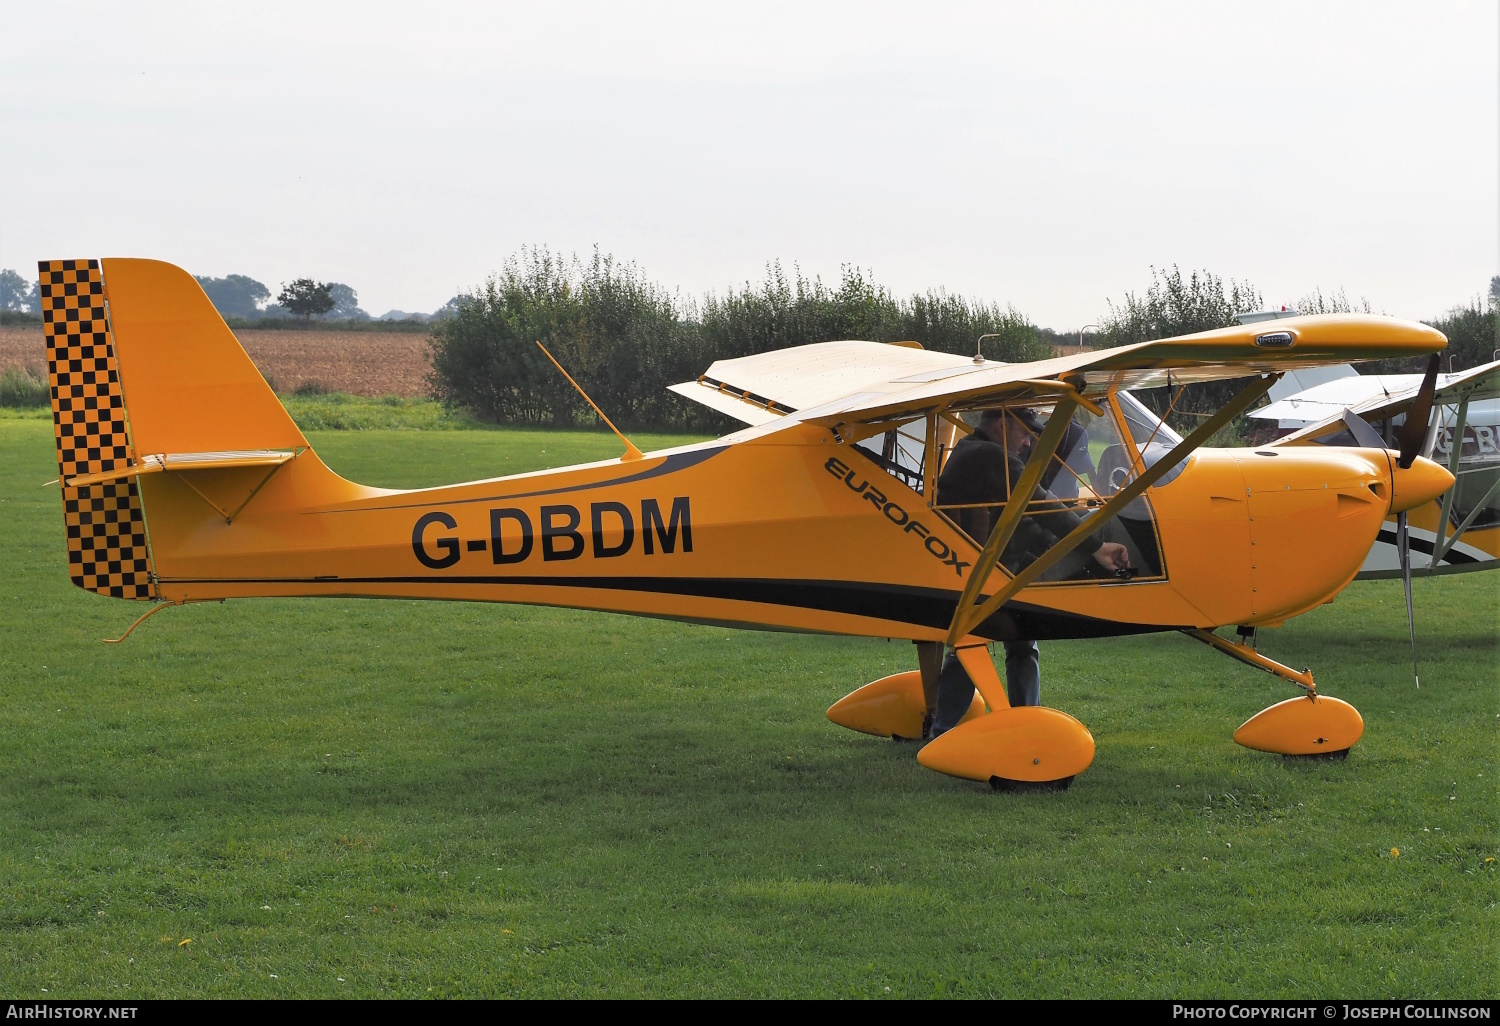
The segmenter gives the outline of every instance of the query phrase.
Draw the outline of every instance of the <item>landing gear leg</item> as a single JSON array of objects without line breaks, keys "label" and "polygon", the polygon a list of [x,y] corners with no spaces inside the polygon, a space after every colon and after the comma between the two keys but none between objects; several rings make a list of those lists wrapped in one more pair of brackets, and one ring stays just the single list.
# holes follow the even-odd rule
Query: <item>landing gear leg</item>
[{"label": "landing gear leg", "polygon": [[1185,634],[1239,661],[1264,670],[1292,683],[1305,692],[1304,697],[1289,699],[1269,707],[1247,721],[1235,731],[1234,740],[1241,746],[1291,757],[1317,756],[1335,759],[1347,758],[1348,749],[1361,738],[1364,729],[1362,718],[1354,707],[1338,699],[1319,695],[1309,669],[1298,672],[1259,653],[1253,645],[1254,634],[1240,630],[1240,641],[1232,642],[1203,629],[1188,629]]},{"label": "landing gear leg", "polygon": [[944,645],[940,642],[915,642],[918,658],[925,709],[921,739],[926,740],[931,736],[931,727],[937,707],[938,681],[944,656]]}]

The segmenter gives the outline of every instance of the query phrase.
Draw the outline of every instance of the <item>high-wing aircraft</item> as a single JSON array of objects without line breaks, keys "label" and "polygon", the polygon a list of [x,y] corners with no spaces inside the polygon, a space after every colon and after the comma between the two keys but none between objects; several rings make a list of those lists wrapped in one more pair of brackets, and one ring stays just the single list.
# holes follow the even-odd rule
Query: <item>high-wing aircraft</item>
[{"label": "high-wing aircraft", "polygon": [[[1255,631],[1326,603],[1355,575],[1388,513],[1414,508],[1447,490],[1454,478],[1403,440],[1401,450],[1304,446],[1216,451],[1202,444],[1289,369],[1436,352],[1447,340],[1424,325],[1360,315],[1295,318],[1019,365],[926,351],[913,344],[836,341],[718,362],[673,390],[737,417],[748,426],[720,439],[603,462],[406,492],[347,482],[319,459],[195,281],[178,267],[144,259],[44,261],[39,276],[72,581],[97,594],[158,603],[142,617],[178,603],[269,596],[369,596],[546,604],[754,628],[907,639],[917,643],[918,670],[869,683],[828,710],[833,721],[874,735],[919,738],[933,699],[936,669],[946,649],[959,657],[980,693],[963,723],[920,749],[919,762],[949,775],[989,782],[1067,782],[1093,761],[1094,739],[1079,721],[1055,708],[1011,707],[986,645],[997,640],[1079,638],[1178,630],[1302,689],[1299,696],[1267,708],[1235,732],[1240,744],[1289,756],[1345,752],[1364,730],[1353,707],[1317,692],[1311,673],[1283,666],[1255,649]],[[987,537],[971,537],[958,527],[960,510],[938,504],[936,484],[970,413],[1026,408],[1037,434]],[[1124,390],[1226,378],[1250,379],[1235,398],[1184,439],[1147,414]],[[1043,550],[1015,554],[1022,527],[1063,503],[1086,520]],[[1096,531],[1128,550],[1130,569],[1109,573],[1074,549]],[[1087,443],[1060,454],[1076,423]]]}]

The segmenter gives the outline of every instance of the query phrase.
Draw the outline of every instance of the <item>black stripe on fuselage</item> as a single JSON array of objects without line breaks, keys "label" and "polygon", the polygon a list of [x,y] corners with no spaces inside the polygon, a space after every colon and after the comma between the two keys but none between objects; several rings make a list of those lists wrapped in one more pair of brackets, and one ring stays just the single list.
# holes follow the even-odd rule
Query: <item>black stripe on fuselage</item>
[{"label": "black stripe on fuselage", "polygon": [[[1477,562],[1476,558],[1450,548],[1443,556],[1442,562],[1453,564],[1463,564]],[[1429,555],[1434,552],[1434,543],[1414,537],[1408,534],[1410,548]],[[1398,545],[1396,532],[1387,530],[1381,530],[1378,535],[1378,540],[1394,546]]]},{"label": "black stripe on fuselage", "polygon": [[[415,584],[426,585],[488,585],[522,587],[567,587],[596,590],[679,595],[759,603],[847,614],[944,630],[952,620],[957,593],[938,589],[858,582],[720,578],[583,577],[558,578],[534,576],[409,576],[307,579],[303,578],[250,579],[162,579],[162,584],[298,584],[341,585]],[[993,640],[1051,640],[1125,635],[1181,629],[1176,626],[1121,623],[1011,602],[974,630],[973,634]]]}]

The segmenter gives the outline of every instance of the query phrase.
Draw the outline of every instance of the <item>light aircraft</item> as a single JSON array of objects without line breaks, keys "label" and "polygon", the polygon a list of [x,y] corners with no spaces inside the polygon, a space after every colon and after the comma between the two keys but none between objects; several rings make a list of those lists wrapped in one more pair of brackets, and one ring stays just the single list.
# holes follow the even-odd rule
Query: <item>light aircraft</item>
[{"label": "light aircraft", "polygon": [[[1500,568],[1500,361],[1458,372],[1436,375],[1432,394],[1433,410],[1420,454],[1444,463],[1457,480],[1455,486],[1436,499],[1408,512],[1409,547],[1418,553],[1409,562],[1410,574],[1424,575],[1459,573]],[[1247,415],[1275,427],[1279,438],[1268,445],[1319,443],[1349,445],[1392,444],[1422,393],[1423,375],[1361,375],[1347,365],[1318,369],[1316,379],[1297,382],[1302,388],[1287,388],[1288,380],[1309,374],[1290,374],[1277,385],[1285,394],[1270,393],[1274,402]],[[1394,514],[1379,534],[1358,575],[1359,579],[1386,578],[1401,575],[1400,527]]]},{"label": "light aircraft", "polygon": [[[748,426],[716,440],[644,454],[629,443],[618,460],[405,492],[347,482],[319,459],[195,281],[174,265],[139,258],[42,262],[40,280],[70,569],[75,585],[104,595],[157,603],[133,624],[172,604],[268,596],[353,596],[546,604],[752,628],[905,639],[916,642],[918,669],[867,684],[828,710],[835,723],[885,737],[920,738],[944,650],[956,652],[979,690],[965,722],[920,749],[919,762],[940,772],[979,781],[1065,784],[1093,761],[1094,738],[1074,717],[1049,707],[1011,707],[986,645],[996,640],[1082,638],[1177,630],[1302,689],[1247,721],[1234,735],[1242,745],[1291,756],[1346,752],[1364,730],[1354,708],[1317,691],[1310,671],[1295,671],[1256,651],[1254,633],[1330,601],[1355,575],[1388,514],[1425,504],[1452,485],[1450,472],[1414,452],[1423,439],[1404,432],[1400,447],[1212,449],[1202,443],[1258,399],[1285,370],[1435,352],[1447,341],[1429,326],[1367,316],[1301,317],[1017,365],[927,351],[911,343],[830,342],[718,362],[673,390],[738,418]],[[969,538],[935,496],[945,460],[976,410],[1020,407],[1046,420],[988,538]],[[1060,500],[1035,497],[1071,421],[1085,428],[1092,470],[1067,467],[1071,506],[1088,519],[1068,536],[1019,562],[1007,557],[1018,526]],[[1251,379],[1233,400],[1183,439],[1149,416],[1124,390],[1226,378]],[[1073,548],[1096,530],[1126,546],[1133,570],[1102,576]]]}]

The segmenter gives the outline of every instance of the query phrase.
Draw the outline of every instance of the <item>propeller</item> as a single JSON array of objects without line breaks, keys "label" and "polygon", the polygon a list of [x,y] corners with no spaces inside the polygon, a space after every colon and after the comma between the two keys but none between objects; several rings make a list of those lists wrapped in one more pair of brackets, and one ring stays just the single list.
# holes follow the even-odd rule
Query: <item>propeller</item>
[{"label": "propeller", "polygon": [[[1399,449],[1397,467],[1404,470],[1410,468],[1420,453],[1428,434],[1440,361],[1438,354],[1434,353],[1430,357],[1421,386],[1407,413],[1398,440]],[[1420,685],[1414,625],[1408,513],[1404,511],[1397,513],[1397,540],[1398,558],[1402,577],[1412,654],[1414,681],[1419,690]]]},{"label": "propeller", "polygon": [[1415,686],[1420,689],[1420,678],[1418,669],[1414,625],[1411,570],[1410,563],[1407,512],[1403,511],[1397,514],[1397,540],[1398,556],[1404,589],[1412,656]]},{"label": "propeller", "polygon": [[1438,354],[1434,353],[1430,357],[1422,383],[1412,405],[1407,412],[1398,441],[1399,449],[1398,468],[1408,469],[1420,453],[1428,433],[1430,419],[1440,361]]}]

